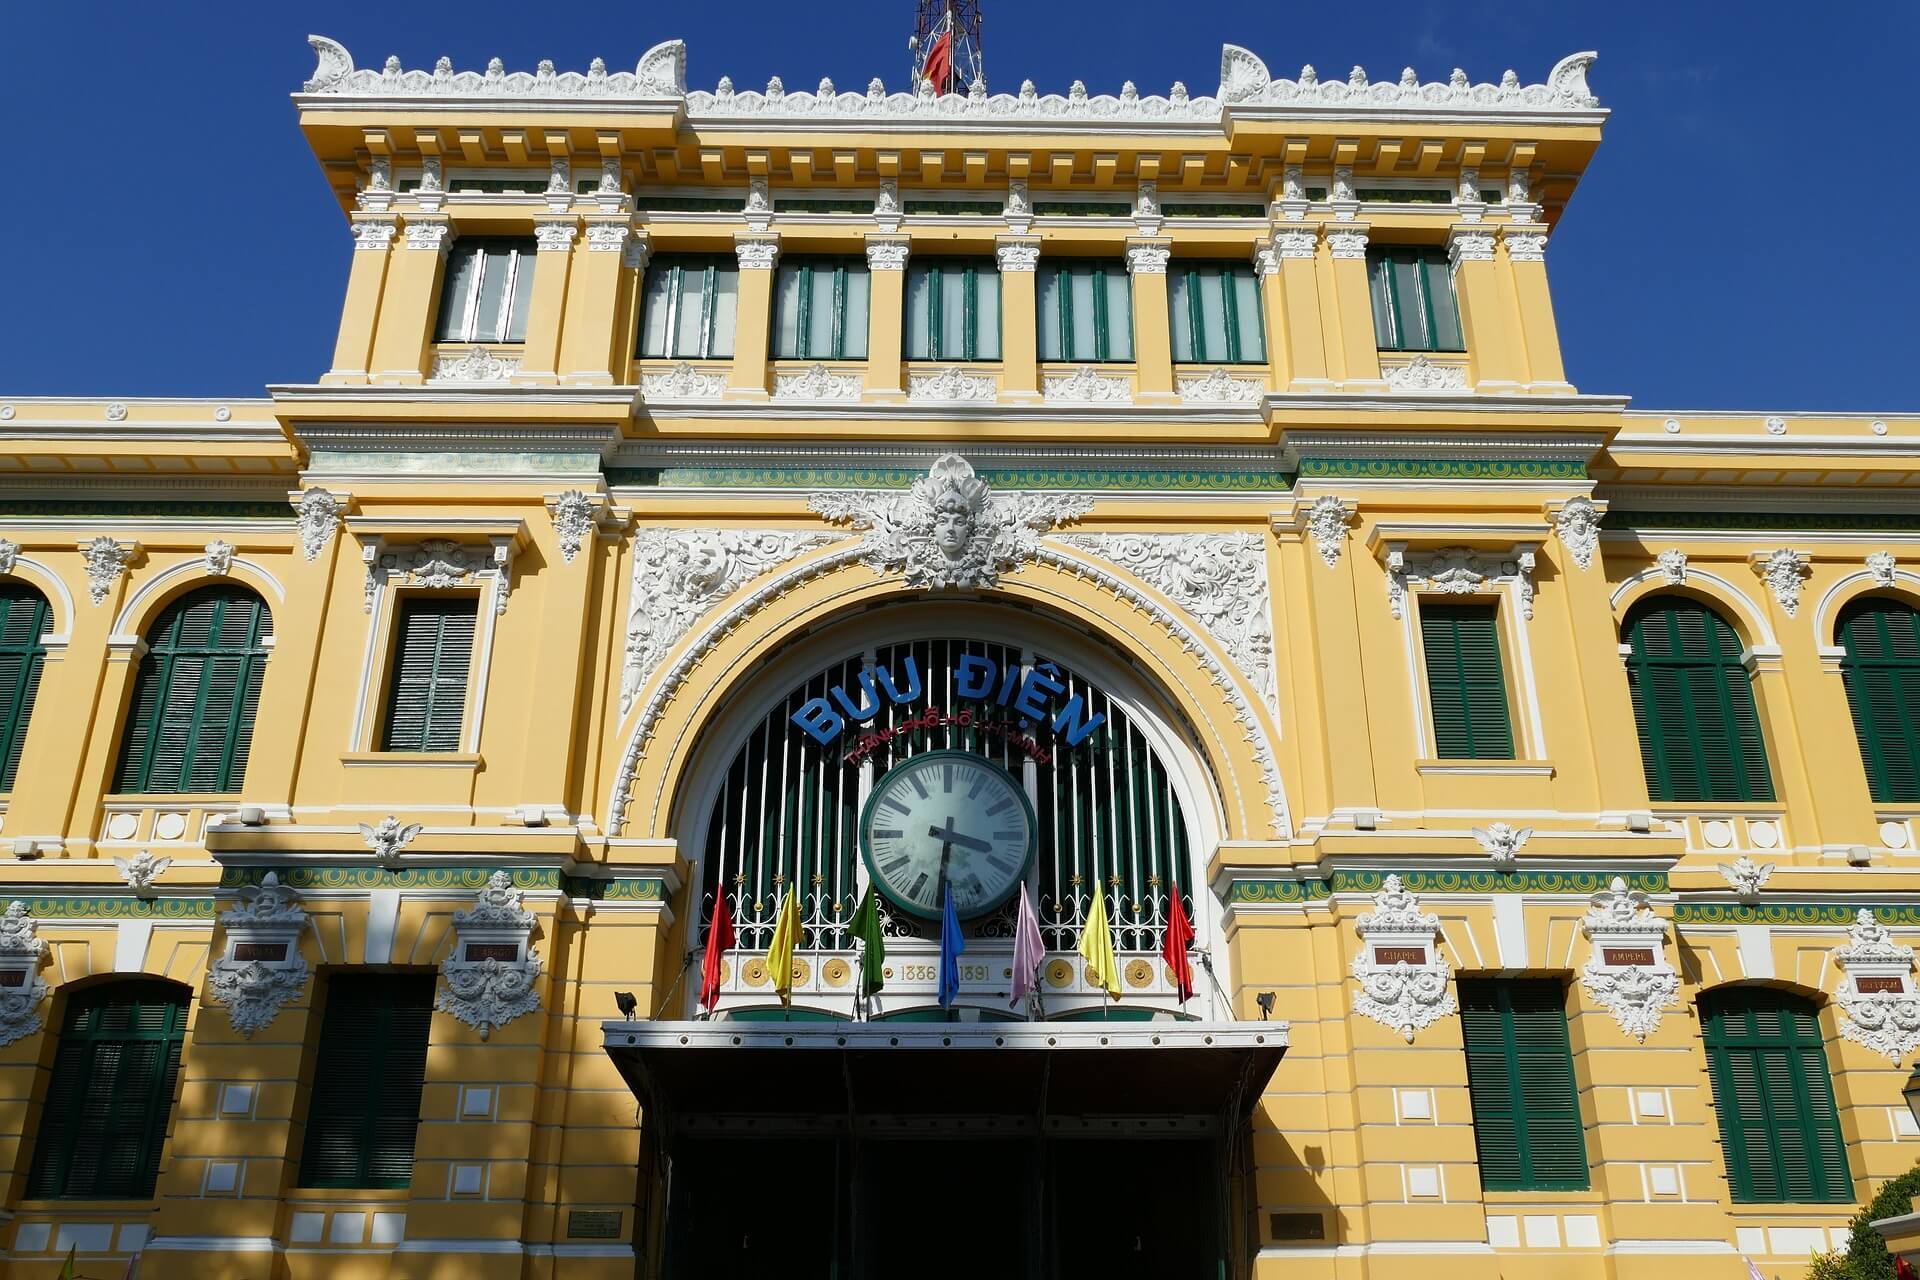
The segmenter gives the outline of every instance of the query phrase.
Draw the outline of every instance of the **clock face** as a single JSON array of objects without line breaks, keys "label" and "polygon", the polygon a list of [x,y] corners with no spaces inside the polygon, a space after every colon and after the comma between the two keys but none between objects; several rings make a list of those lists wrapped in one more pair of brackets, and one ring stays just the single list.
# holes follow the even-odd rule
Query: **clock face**
[{"label": "clock face", "polygon": [[990,761],[967,751],[942,750],[914,756],[890,770],[874,786],[861,817],[859,835],[869,872],[883,893],[901,909],[925,919],[938,919],[942,909],[942,871],[953,889],[958,916],[978,916],[1005,901],[1024,876],[1033,851],[1036,820],[1020,781]]}]

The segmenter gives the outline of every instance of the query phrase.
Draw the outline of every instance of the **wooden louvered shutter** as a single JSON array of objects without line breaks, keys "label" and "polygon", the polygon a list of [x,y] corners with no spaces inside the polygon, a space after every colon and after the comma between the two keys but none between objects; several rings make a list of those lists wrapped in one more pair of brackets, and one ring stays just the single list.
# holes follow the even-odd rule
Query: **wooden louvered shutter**
[{"label": "wooden louvered shutter", "polygon": [[410,1184],[425,1069],[434,989],[433,974],[334,974],[329,980],[319,1046],[315,1058],[299,1181],[305,1187],[404,1189]]},{"label": "wooden louvered shutter", "polygon": [[1780,992],[1764,989],[1739,989],[1704,997],[1705,1035],[1713,1093],[1734,1201],[1758,1203],[1819,1203],[1851,1201],[1853,1191],[1816,1012],[1811,1004]]},{"label": "wooden louvered shutter", "polygon": [[43,1112],[27,1191],[30,1198],[145,1199],[152,1195],[177,1083],[187,1004],[185,993],[171,984],[118,983],[84,992],[69,1003]]},{"label": "wooden louvered shutter", "polygon": [[43,670],[45,655],[41,642],[51,614],[46,599],[30,588],[11,583],[0,585],[0,794],[13,791],[27,730]]},{"label": "wooden louvered shutter", "polygon": [[209,588],[181,598],[168,608],[148,637],[149,648],[136,677],[132,707],[116,773],[116,790],[123,792],[223,792],[237,790],[243,781],[266,659],[265,641],[271,634],[271,617],[258,597],[234,588]]},{"label": "wooden louvered shutter", "polygon": [[1486,1190],[1586,1190],[1590,1181],[1561,984],[1551,980],[1461,980],[1458,985],[1466,1048],[1470,1095],[1483,1184]]},{"label": "wooden louvered shutter", "polygon": [[1920,612],[1901,602],[1874,598],[1855,604],[1842,617],[1837,635],[1844,650],[1842,675],[1873,801],[1881,804],[1920,801]]},{"label": "wooden louvered shutter", "polygon": [[418,598],[404,601],[398,615],[386,713],[381,736],[381,750],[450,752],[459,750],[477,619],[478,600],[471,595],[441,598]]},{"label": "wooden louvered shutter", "polygon": [[1435,753],[1441,759],[1510,759],[1515,755],[1498,634],[1497,608],[1492,605],[1443,605],[1422,603],[1420,623],[1434,727]]},{"label": "wooden louvered shutter", "polygon": [[1741,662],[1739,638],[1721,616],[1691,600],[1663,599],[1635,611],[1626,628],[1630,648],[1629,683],[1650,796],[1657,801],[1772,801],[1774,794],[1751,681]]}]

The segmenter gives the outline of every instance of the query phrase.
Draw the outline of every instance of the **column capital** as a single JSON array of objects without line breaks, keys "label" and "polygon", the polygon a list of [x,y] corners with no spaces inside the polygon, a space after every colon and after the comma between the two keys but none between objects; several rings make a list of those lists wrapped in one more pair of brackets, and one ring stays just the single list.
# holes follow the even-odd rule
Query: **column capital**
[{"label": "column capital", "polygon": [[450,220],[443,216],[412,215],[407,218],[404,225],[404,244],[407,249],[439,252],[445,249],[453,231]]},{"label": "column capital", "polygon": [[1548,237],[1547,227],[1543,224],[1511,224],[1503,229],[1501,238],[1507,249],[1509,257],[1514,262],[1532,261],[1537,262],[1543,261]]},{"label": "column capital", "polygon": [[1450,226],[1447,244],[1451,265],[1457,268],[1463,262],[1494,261],[1495,233],[1493,228],[1485,224],[1458,223]]},{"label": "column capital", "polygon": [[1129,273],[1133,275],[1165,274],[1170,257],[1170,246],[1165,241],[1129,238],[1126,246],[1125,255]]},{"label": "column capital", "polygon": [[629,269],[644,269],[650,259],[652,248],[650,238],[643,228],[631,225],[629,238],[624,243],[623,250],[622,267]]},{"label": "column capital", "polygon": [[1334,260],[1353,259],[1364,259],[1366,255],[1370,228],[1369,224],[1360,222],[1343,222],[1329,225],[1325,228],[1325,236]]},{"label": "column capital", "polygon": [[534,228],[538,251],[543,252],[571,250],[579,225],[579,218],[569,215],[560,218],[544,217],[535,219]]},{"label": "column capital", "polygon": [[1275,232],[1272,237],[1272,246],[1279,259],[1302,259],[1311,260],[1316,254],[1319,232],[1318,226],[1311,224],[1303,224],[1295,226],[1289,226]]},{"label": "column capital", "polygon": [[738,234],[735,238],[735,247],[740,270],[758,270],[771,271],[776,266],[780,252],[779,237],[770,235]]},{"label": "column capital", "polygon": [[910,255],[910,241],[905,237],[869,235],[865,241],[866,260],[870,271],[900,271],[906,268]]},{"label": "column capital", "polygon": [[369,214],[356,212],[352,216],[351,227],[356,250],[374,250],[385,251],[389,249],[399,229],[399,220],[390,214]]},{"label": "column capital", "polygon": [[999,236],[995,241],[997,263],[1001,272],[1033,272],[1037,270],[1041,247],[1039,237],[1023,236]]},{"label": "column capital", "polygon": [[1269,239],[1256,242],[1252,247],[1250,257],[1257,276],[1263,277],[1278,274],[1280,270],[1280,253],[1277,245],[1273,240]]},{"label": "column capital", "polygon": [[629,219],[622,214],[611,217],[601,216],[589,216],[586,222],[586,240],[589,252],[620,252],[625,248],[629,237],[634,230]]}]

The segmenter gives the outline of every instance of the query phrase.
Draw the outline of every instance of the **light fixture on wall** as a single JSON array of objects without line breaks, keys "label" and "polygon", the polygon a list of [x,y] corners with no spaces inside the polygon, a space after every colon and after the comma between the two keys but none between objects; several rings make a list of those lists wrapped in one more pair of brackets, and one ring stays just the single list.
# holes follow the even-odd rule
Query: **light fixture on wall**
[{"label": "light fixture on wall", "polygon": [[637,1000],[632,992],[618,991],[613,994],[622,1017],[631,1022],[634,1018],[637,1008]]},{"label": "light fixture on wall", "polygon": [[1270,990],[1258,992],[1256,996],[1256,1001],[1261,1013],[1262,1022],[1269,1020],[1276,1000],[1276,993]]}]

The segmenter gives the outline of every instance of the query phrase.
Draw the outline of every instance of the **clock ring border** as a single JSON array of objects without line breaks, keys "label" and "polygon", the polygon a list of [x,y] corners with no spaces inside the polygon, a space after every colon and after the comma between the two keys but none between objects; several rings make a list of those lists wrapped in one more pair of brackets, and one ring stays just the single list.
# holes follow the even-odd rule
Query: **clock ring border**
[{"label": "clock ring border", "polygon": [[960,748],[942,748],[915,754],[892,766],[875,779],[858,817],[856,828],[862,864],[866,871],[869,885],[879,890],[893,906],[917,919],[930,922],[940,920],[941,909],[926,912],[909,905],[887,890],[885,878],[879,874],[873,862],[868,821],[888,779],[909,766],[940,757],[961,757],[999,771],[1009,779],[1027,817],[1028,840],[1018,874],[1011,879],[1012,890],[982,909],[960,915],[961,920],[977,919],[999,909],[1026,880],[1036,861],[1039,829],[1037,813],[1022,779],[986,755]]}]

